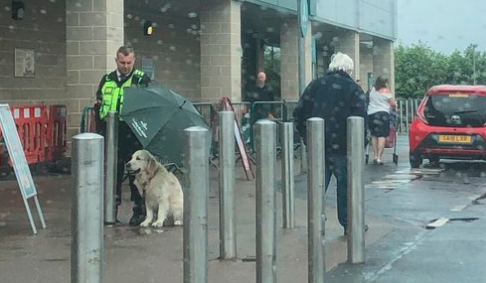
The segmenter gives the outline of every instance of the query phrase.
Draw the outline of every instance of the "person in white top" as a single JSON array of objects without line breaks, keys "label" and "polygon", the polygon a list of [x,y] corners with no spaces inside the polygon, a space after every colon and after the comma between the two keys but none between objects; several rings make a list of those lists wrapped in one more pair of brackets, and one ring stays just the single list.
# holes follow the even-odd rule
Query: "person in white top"
[{"label": "person in white top", "polygon": [[374,152],[374,159],[373,164],[379,165],[383,165],[382,158],[381,159],[385,146],[386,138],[389,134],[390,130],[390,113],[391,109],[396,109],[397,104],[388,86],[388,79],[381,76],[377,78],[374,86],[371,90],[369,95],[368,116],[368,125],[372,139],[372,144]]}]

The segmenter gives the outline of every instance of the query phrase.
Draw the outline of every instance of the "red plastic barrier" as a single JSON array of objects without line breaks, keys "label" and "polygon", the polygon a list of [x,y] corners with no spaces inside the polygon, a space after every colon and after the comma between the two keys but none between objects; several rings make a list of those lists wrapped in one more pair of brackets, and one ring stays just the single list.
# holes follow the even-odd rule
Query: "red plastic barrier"
[{"label": "red plastic barrier", "polygon": [[51,105],[49,108],[49,118],[47,139],[48,149],[48,154],[47,161],[55,161],[61,159],[64,155],[66,151],[67,147],[67,139],[66,141],[67,133],[67,107],[64,105]]},{"label": "red plastic barrier", "polygon": [[43,162],[46,160],[46,146],[47,134],[48,118],[46,106],[42,105],[37,105],[33,106],[29,106],[11,107],[12,112],[25,155],[28,163],[33,164]]},{"label": "red plastic barrier", "polygon": [[1,131],[0,132],[0,169],[1,169],[8,166],[8,155],[6,146],[4,142],[3,143],[3,139]]}]

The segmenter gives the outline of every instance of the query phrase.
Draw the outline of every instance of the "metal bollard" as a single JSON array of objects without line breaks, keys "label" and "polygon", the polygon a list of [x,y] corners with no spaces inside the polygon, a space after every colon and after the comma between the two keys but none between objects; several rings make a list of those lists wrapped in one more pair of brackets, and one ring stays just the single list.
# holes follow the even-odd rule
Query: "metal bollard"
[{"label": "metal bollard", "polygon": [[325,267],[324,258],[324,226],[325,221],[323,196],[324,192],[324,179],[325,153],[324,149],[325,145],[324,129],[325,125],[324,120],[320,118],[310,118],[307,122],[307,142],[309,154],[308,157],[308,194],[307,198],[308,216],[308,283],[324,283],[324,277]]},{"label": "metal bollard", "polygon": [[237,245],[236,244],[236,227],[235,196],[234,192],[235,182],[235,149],[234,126],[234,111],[221,111],[219,114],[219,151],[220,173],[219,188],[220,200],[219,214],[220,212],[220,259],[232,259],[236,258]]},{"label": "metal bollard", "polygon": [[256,273],[257,283],[276,283],[276,182],[275,175],[276,153],[276,123],[268,120],[260,120],[255,124],[256,150],[257,169],[256,182]]},{"label": "metal bollard", "polygon": [[293,150],[293,122],[284,122],[282,125],[282,151],[283,155],[282,166],[282,185],[283,219],[283,228],[289,228],[293,230],[295,221],[295,212],[294,189],[294,183]]},{"label": "metal bollard", "polygon": [[103,221],[103,189],[104,185],[103,172],[104,165],[103,154],[103,137],[97,134],[89,133],[85,133],[73,136],[72,149],[72,167],[74,191],[72,211],[71,278],[71,283],[99,283],[103,282],[103,269],[102,267],[104,254],[103,235],[104,230]]},{"label": "metal bollard", "polygon": [[112,224],[116,223],[116,196],[117,174],[117,166],[118,158],[117,160],[118,138],[118,115],[116,111],[110,111],[107,116],[106,129],[106,142],[105,146],[106,150],[105,153],[106,162],[105,199],[105,207],[104,211],[105,215],[104,222],[108,224]]},{"label": "metal bollard", "polygon": [[363,263],[365,260],[365,227],[364,204],[364,153],[364,119],[361,117],[349,117],[347,120],[347,131],[348,181],[347,197],[348,209],[348,261],[351,263]]},{"label": "metal bollard", "polygon": [[184,130],[185,140],[185,148],[184,165],[188,171],[184,175],[187,188],[184,193],[184,218],[183,235],[184,257],[183,265],[184,273],[184,283],[208,283],[208,213],[209,191],[209,131],[201,127],[191,127]]}]

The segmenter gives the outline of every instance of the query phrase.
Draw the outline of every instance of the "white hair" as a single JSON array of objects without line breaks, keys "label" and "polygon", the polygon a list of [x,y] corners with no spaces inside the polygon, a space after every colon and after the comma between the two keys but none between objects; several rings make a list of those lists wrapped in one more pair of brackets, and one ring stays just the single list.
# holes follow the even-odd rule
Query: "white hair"
[{"label": "white hair", "polygon": [[347,55],[340,52],[337,53],[332,55],[331,58],[331,62],[329,66],[329,71],[338,71],[338,70],[347,72],[348,73],[352,72],[354,69],[354,63],[352,59]]}]

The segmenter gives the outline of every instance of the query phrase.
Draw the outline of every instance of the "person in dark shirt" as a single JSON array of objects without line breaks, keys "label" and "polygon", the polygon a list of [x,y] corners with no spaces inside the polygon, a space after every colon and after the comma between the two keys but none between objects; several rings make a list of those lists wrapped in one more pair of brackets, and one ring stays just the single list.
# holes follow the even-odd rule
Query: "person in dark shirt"
[{"label": "person in dark shirt", "polygon": [[[272,90],[266,83],[266,74],[263,72],[259,72],[256,79],[255,85],[250,86],[247,92],[246,96],[245,101],[250,102],[253,107],[253,103],[258,102],[269,102],[274,101],[274,95]],[[270,104],[259,103],[254,106],[255,111],[252,114],[251,120],[251,124],[253,124],[260,119],[264,119],[268,118],[272,111],[272,105]]]},{"label": "person in dark shirt", "polygon": [[266,74],[263,72],[259,72],[257,76],[256,81],[254,86],[250,87],[249,92],[248,90],[246,101],[250,102],[251,103],[258,101],[274,101],[274,95],[272,91],[269,86],[265,83],[266,81]]},{"label": "person in dark shirt", "polygon": [[351,116],[358,116],[366,118],[366,101],[364,93],[362,89],[350,76],[354,67],[354,62],[347,54],[337,53],[332,58],[329,68],[329,72],[325,75],[312,81],[306,88],[300,98],[297,106],[294,112],[294,117],[297,129],[306,143],[306,125],[307,119],[314,117],[324,118],[325,122],[325,190],[327,191],[332,174],[337,179],[337,201],[338,219],[344,230],[344,234],[347,235],[347,118]]}]

